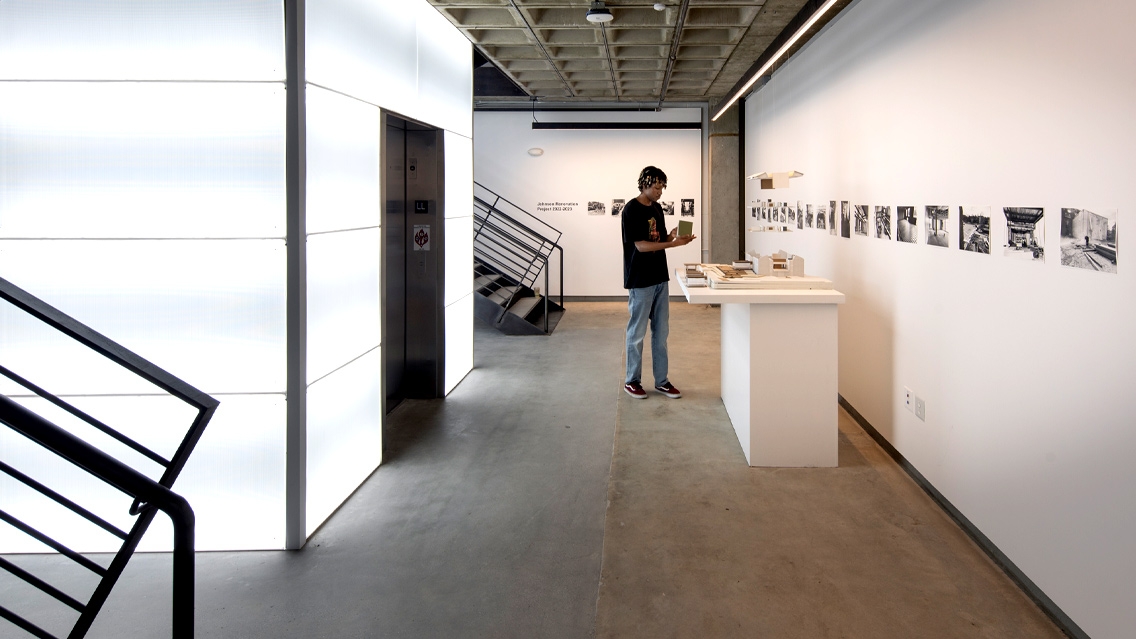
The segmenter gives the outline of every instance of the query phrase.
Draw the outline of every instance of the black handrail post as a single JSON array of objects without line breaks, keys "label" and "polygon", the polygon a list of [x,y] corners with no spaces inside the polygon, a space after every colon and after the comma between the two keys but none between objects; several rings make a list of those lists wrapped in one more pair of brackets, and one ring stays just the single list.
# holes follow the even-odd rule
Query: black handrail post
[{"label": "black handrail post", "polygon": [[564,258],[563,249],[557,243],[556,247],[560,254],[560,270],[559,274],[560,278],[560,289],[559,293],[560,301],[560,305],[563,309],[564,303]]},{"label": "black handrail post", "polygon": [[195,576],[195,516],[191,506],[186,499],[174,493],[170,493],[170,502],[163,505],[163,510],[170,518],[173,524],[173,544],[172,635],[173,639],[192,639],[194,634]]}]

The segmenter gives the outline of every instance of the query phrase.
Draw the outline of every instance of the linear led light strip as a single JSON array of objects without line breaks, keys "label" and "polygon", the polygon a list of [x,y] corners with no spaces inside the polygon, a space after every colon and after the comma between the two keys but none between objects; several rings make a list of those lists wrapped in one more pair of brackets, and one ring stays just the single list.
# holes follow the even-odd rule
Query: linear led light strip
[{"label": "linear led light strip", "polygon": [[810,17],[802,27],[798,29],[790,39],[754,74],[750,78],[711,119],[715,121],[723,114],[761,78],[769,68],[779,60],[815,23],[836,4],[838,0],[828,0],[823,6]]}]

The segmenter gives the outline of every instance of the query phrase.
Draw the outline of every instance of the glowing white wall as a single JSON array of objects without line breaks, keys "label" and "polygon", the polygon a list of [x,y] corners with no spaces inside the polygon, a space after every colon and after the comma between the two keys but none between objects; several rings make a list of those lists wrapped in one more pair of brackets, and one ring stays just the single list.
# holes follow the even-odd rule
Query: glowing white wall
[{"label": "glowing white wall", "polygon": [[473,164],[473,144],[470,138],[447,130],[444,137],[445,159],[445,223],[446,245],[444,287],[446,355],[444,389],[447,395],[473,368],[473,306],[472,277],[473,251]]},{"label": "glowing white wall", "polygon": [[[804,256],[810,273],[832,278],[849,300],[840,310],[840,391],[905,457],[1092,638],[1130,637],[1136,621],[1130,594],[1136,590],[1136,538],[1135,398],[1129,389],[1136,374],[1136,275],[1125,233],[1120,233],[1118,274],[1096,273],[1060,265],[1060,207],[1119,208],[1119,229],[1133,222],[1129,205],[1136,197],[1129,169],[1136,128],[1129,105],[1136,99],[1136,46],[1128,33],[1136,15],[1132,3],[1080,2],[1075,12],[1056,0],[945,1],[859,0],[746,101],[745,172],[794,168],[805,173],[786,190],[746,193],[814,204],[834,199],[872,205],[937,205],[992,206],[993,255],[959,251],[955,216],[950,249],[889,241],[867,237],[837,238],[816,230],[750,237],[764,253],[781,248]],[[1002,206],[1046,207],[1045,263],[1018,262],[1000,255]],[[903,409],[904,385],[926,400],[926,422]]]},{"label": "glowing white wall", "polygon": [[[198,511],[198,549],[281,548],[285,542],[286,340],[284,15],[280,0],[169,0],[121,3],[110,0],[2,0],[0,4],[0,273],[221,400],[221,406],[176,486]],[[472,105],[471,44],[424,0],[405,2],[311,0],[306,3],[307,290],[307,348],[307,383],[307,533],[313,531],[378,464],[381,447],[380,128],[381,108],[447,130],[447,265],[467,264],[464,277],[452,276],[446,289],[447,391],[472,368],[472,299],[468,290],[471,247]],[[61,342],[46,344],[7,309],[0,308],[3,356],[70,393],[118,394],[145,404],[151,389],[113,371],[45,370],[42,363],[67,349]],[[100,408],[130,428],[131,404],[106,399]],[[168,547],[168,525],[160,516],[144,547]],[[18,466],[24,449],[0,436],[0,457]],[[0,550],[25,550],[10,535],[0,530]],[[83,550],[103,549],[102,542],[75,540]]]},{"label": "glowing white wall", "polygon": [[[147,2],[6,0],[0,3],[0,274],[222,401],[221,406],[175,487],[196,507],[198,549],[282,547],[284,518],[284,155],[283,12],[281,2]],[[68,346],[21,321],[9,308],[0,309],[0,345],[6,363],[161,448],[183,435],[189,421],[165,417],[155,390],[122,375],[105,375],[97,365],[71,369],[43,366],[63,361]],[[30,468],[37,477],[102,505],[101,491],[63,468]],[[3,429],[0,457],[20,468],[39,459]],[[168,523],[159,516],[143,548],[169,547]],[[0,531],[0,549],[33,550],[6,526]],[[83,550],[109,549],[105,540],[75,538]],[[67,518],[49,519],[44,526],[71,534]],[[139,407],[155,407],[144,427],[139,425]]]},{"label": "glowing white wall", "polygon": [[[472,241],[472,154],[470,141],[472,114],[472,75],[470,42],[426,1],[392,3],[357,0],[310,0],[306,3],[307,143],[308,316],[307,507],[305,529],[310,535],[379,464],[381,452],[381,238],[380,151],[382,147],[381,108],[446,130],[445,137],[447,278],[453,265],[465,263],[462,282],[471,287]],[[447,392],[472,368],[472,297],[465,304],[446,281]]]},{"label": "glowing white wall", "polygon": [[[612,199],[630,200],[639,194],[636,184],[641,168],[655,164],[668,175],[668,186],[661,200],[675,203],[675,215],[666,217],[668,231],[677,225],[681,198],[695,201],[694,227],[700,239],[684,247],[666,251],[671,271],[686,262],[701,262],[702,224],[702,130],[532,130],[533,114],[478,112],[475,118],[475,154],[476,180],[563,233],[565,296],[624,296],[620,216],[611,216]],[[542,122],[584,120],[643,122],[701,121],[700,109],[671,109],[658,113],[612,112],[555,113],[537,112],[536,119]],[[549,292],[559,294],[559,252],[552,254]],[[566,202],[578,205],[571,212],[540,211],[539,202]],[[599,201],[605,206],[603,216],[588,215],[588,201]],[[528,149],[536,147],[545,150],[540,157],[529,156]],[[672,276],[671,294],[682,294]],[[543,277],[536,284],[544,287]]]}]

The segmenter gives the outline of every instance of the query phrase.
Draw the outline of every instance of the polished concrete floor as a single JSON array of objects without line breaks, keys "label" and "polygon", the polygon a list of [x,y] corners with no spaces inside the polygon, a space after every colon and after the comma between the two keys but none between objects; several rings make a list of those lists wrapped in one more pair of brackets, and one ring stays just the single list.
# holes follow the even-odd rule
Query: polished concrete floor
[{"label": "polished concrete floor", "polygon": [[[197,558],[197,638],[340,637],[472,638],[843,637],[1061,637],[1061,633],[845,414],[840,417],[839,469],[756,469],[747,467],[719,397],[718,308],[672,303],[671,378],[685,396],[675,401],[654,393],[646,400],[634,400],[621,391],[624,303],[572,303],[552,337],[506,337],[477,326],[475,369],[445,401],[406,401],[389,417],[386,462],[299,552],[200,553]],[[135,555],[89,638],[168,637],[170,561],[166,554]],[[18,598],[0,581],[0,601],[57,629],[67,620],[41,599]],[[49,578],[64,569],[57,557],[18,557],[19,563]],[[0,619],[0,637],[22,636]]]}]

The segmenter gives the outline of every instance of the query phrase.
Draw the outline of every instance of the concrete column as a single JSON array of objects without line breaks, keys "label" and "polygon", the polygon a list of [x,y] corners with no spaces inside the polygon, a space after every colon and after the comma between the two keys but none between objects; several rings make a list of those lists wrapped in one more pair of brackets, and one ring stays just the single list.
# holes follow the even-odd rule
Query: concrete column
[{"label": "concrete column", "polygon": [[740,186],[739,159],[739,139],[738,116],[740,107],[734,107],[717,120],[709,122],[709,211],[706,231],[708,238],[709,260],[712,263],[727,263],[739,258],[739,190]]}]

